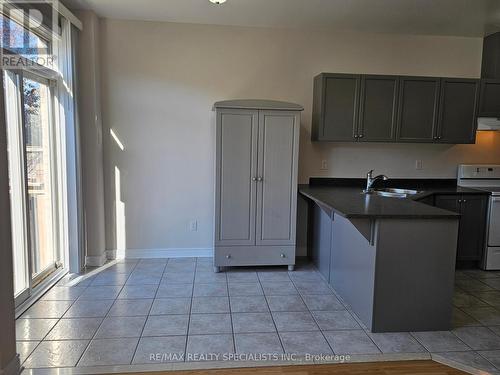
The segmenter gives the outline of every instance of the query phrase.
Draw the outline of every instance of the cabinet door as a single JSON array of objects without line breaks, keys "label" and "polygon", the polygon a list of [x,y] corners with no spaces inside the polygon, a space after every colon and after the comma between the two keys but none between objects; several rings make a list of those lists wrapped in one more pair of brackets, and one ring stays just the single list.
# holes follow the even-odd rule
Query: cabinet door
[{"label": "cabinet door", "polygon": [[435,137],[438,114],[438,107],[440,82],[439,78],[411,77],[400,77],[400,92],[398,118],[398,132],[397,137],[399,141],[406,142],[433,142]]},{"label": "cabinet door", "polygon": [[425,197],[418,200],[416,200],[420,203],[426,204],[432,206],[436,205],[435,204],[434,200],[434,196],[432,195]]},{"label": "cabinet door", "polygon": [[216,134],[217,138],[216,187],[216,244],[221,246],[234,245],[254,245],[255,239],[256,181],[252,180],[257,176],[258,111],[232,110],[219,110],[217,114],[217,127]]},{"label": "cabinet door", "polygon": [[475,143],[477,124],[476,114],[479,94],[479,81],[471,79],[441,79],[440,113],[439,117],[438,138],[439,142],[456,144],[465,143]]},{"label": "cabinet door", "polygon": [[327,75],[324,79],[324,91],[323,116],[322,127],[319,140],[324,141],[356,141],[355,134],[357,123],[360,82],[360,75],[350,75],[337,74],[333,75]]},{"label": "cabinet door", "polygon": [[487,205],[487,199],[482,196],[467,195],[462,197],[461,204],[461,210],[462,216],[460,222],[460,226],[458,244],[457,260],[471,261],[480,260],[483,254],[485,237]]},{"label": "cabinet door", "polygon": [[361,85],[360,105],[359,122],[357,134],[360,141],[378,141],[382,142],[393,141],[395,136],[397,109],[398,91],[398,77],[392,76],[362,76]]},{"label": "cabinet door", "polygon": [[300,121],[300,116],[295,112],[259,111],[259,150],[258,175],[262,179],[257,186],[257,216],[256,225],[257,245],[295,245],[296,215],[297,177],[297,163]]},{"label": "cabinet door", "polygon": [[479,117],[500,117],[500,79],[482,79],[481,81],[479,113]]},{"label": "cabinet door", "polygon": [[460,209],[460,205],[459,201],[461,200],[461,196],[459,195],[436,195],[434,201],[436,207],[444,209],[450,211],[458,213],[461,213]]},{"label": "cabinet door", "polygon": [[500,77],[500,63],[499,59],[500,55],[500,33],[496,32],[498,33],[491,34],[483,38],[483,49],[482,62],[481,77],[487,78],[491,78],[495,79]]}]

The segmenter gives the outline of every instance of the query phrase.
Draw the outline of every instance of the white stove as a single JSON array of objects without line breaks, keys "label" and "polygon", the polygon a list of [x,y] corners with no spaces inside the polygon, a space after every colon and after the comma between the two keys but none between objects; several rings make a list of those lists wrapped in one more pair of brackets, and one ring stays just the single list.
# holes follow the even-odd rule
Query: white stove
[{"label": "white stove", "polygon": [[500,165],[460,165],[458,169],[458,178],[457,183],[459,186],[472,188],[489,192],[491,195],[489,199],[489,207],[487,225],[486,247],[483,264],[483,268],[487,270],[500,270]]}]

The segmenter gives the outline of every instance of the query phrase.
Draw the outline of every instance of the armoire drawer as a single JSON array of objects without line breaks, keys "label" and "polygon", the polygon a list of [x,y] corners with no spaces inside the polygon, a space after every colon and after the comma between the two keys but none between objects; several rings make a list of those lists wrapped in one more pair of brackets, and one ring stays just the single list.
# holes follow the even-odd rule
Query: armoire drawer
[{"label": "armoire drawer", "polygon": [[235,246],[233,247],[216,247],[215,249],[214,260],[215,266],[240,266],[263,265],[295,265],[295,246]]}]

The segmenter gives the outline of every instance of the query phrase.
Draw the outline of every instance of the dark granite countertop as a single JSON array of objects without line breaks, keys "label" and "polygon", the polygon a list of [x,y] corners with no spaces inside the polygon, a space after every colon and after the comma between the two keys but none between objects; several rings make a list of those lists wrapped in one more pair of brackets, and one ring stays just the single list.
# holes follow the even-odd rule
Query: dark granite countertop
[{"label": "dark granite countertop", "polygon": [[365,183],[365,179],[342,179],[312,178],[309,185],[299,185],[299,193],[315,202],[323,208],[347,218],[434,218],[457,219],[460,215],[456,213],[428,205],[417,201],[433,194],[488,194],[487,192],[456,186],[455,181],[450,179],[424,180],[398,179],[383,182],[384,187],[408,188],[420,191],[420,193],[407,199],[397,198],[392,198],[363,194],[362,191]]}]

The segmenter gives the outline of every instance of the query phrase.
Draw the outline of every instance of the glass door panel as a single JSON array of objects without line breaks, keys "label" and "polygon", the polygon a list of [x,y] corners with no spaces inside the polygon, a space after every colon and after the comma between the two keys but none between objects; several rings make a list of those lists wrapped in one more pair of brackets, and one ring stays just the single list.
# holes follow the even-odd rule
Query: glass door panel
[{"label": "glass door panel", "polygon": [[8,140],[9,178],[11,210],[14,275],[14,283],[16,306],[22,303],[32,295],[32,290],[61,264],[61,256],[59,236],[62,224],[57,213],[60,201],[59,191],[55,182],[58,172],[56,133],[52,113],[53,99],[49,80],[28,72],[18,73],[7,70],[4,74],[4,85],[7,135]]},{"label": "glass door panel", "polygon": [[25,184],[24,161],[24,145],[22,133],[22,121],[21,98],[19,94],[20,79],[18,75],[11,72],[4,72],[4,86],[6,117],[6,125],[8,160],[9,184],[13,254],[14,288],[14,292],[16,303],[24,301],[29,295],[30,281],[28,269],[28,261],[26,227]]},{"label": "glass door panel", "polygon": [[56,261],[55,230],[54,214],[55,210],[55,201],[53,185],[54,177],[53,169],[54,162],[52,122],[50,116],[51,101],[49,83],[23,77],[23,107],[27,184],[29,243],[30,241],[31,263],[32,267],[31,272],[33,278],[55,268]]}]

